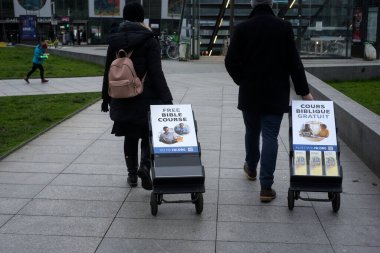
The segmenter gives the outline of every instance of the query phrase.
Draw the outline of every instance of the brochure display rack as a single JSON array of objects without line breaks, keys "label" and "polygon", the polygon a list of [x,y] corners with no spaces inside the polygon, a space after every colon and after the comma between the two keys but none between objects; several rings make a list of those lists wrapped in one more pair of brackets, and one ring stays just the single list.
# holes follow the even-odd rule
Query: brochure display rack
[{"label": "brochure display rack", "polygon": [[[201,154],[200,145],[197,138],[197,127],[191,105],[151,105],[150,118],[150,141],[152,153],[152,178],[153,188],[150,202],[152,215],[156,215],[158,211],[158,205],[165,203],[175,203],[190,202],[195,204],[196,213],[200,214],[203,210],[203,194],[205,190],[204,184],[205,176],[204,168],[201,162]],[[169,201],[164,199],[164,194],[184,194],[190,192],[190,200],[185,200]]]},{"label": "brochure display rack", "polygon": [[[334,212],[338,211],[340,207],[340,194],[342,191],[342,168],[340,164],[340,157],[339,144],[337,140],[333,101],[292,101],[292,107],[289,116],[289,142],[290,186],[288,192],[288,207],[291,211],[294,207],[294,202],[298,199],[311,201],[332,202],[332,207]],[[327,199],[307,198],[301,196],[301,192],[327,192]]]}]

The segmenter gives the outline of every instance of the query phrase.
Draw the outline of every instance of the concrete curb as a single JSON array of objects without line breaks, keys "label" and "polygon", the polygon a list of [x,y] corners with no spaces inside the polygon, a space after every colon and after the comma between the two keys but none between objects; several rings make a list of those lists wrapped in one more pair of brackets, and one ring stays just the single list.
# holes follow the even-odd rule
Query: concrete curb
[{"label": "concrete curb", "polygon": [[335,118],[339,136],[377,176],[380,176],[380,116],[370,111],[333,88],[316,77],[308,73],[307,76],[312,94],[319,100],[329,100],[334,101]]}]

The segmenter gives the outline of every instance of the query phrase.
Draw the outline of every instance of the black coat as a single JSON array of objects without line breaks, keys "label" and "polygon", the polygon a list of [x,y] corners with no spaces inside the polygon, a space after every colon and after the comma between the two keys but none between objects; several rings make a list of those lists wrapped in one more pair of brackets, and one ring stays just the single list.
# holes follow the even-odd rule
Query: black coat
[{"label": "black coat", "polygon": [[[131,123],[135,125],[147,125],[147,113],[151,104],[162,104],[171,103],[173,98],[167,84],[162,70],[161,59],[160,46],[152,31],[151,31],[139,23],[126,21],[120,25],[118,32],[110,35],[103,81],[102,99],[110,103],[110,118],[116,122]],[[146,74],[143,93],[133,98],[121,99],[113,99],[108,96],[108,72],[112,61],[116,58],[116,54],[121,48],[129,52],[133,50],[131,58],[137,74],[141,79]]]},{"label": "black coat", "polygon": [[248,20],[236,25],[225,60],[225,65],[228,72],[234,81],[239,87],[238,109],[245,111],[255,111],[263,113],[273,113],[275,114],[287,112],[289,108],[290,84],[289,77],[291,77],[297,94],[303,96],[309,94],[309,89],[304,70],[304,68],[295,45],[293,31],[290,23],[275,16],[269,5],[259,5],[254,8]]}]

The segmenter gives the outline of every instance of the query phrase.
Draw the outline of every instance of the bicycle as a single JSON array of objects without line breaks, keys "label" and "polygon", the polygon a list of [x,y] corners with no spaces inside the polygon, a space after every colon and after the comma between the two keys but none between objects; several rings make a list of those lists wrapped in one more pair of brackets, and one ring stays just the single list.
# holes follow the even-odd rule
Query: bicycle
[{"label": "bicycle", "polygon": [[46,42],[49,48],[62,48],[62,43],[57,39],[59,38],[54,38],[56,39],[52,41],[50,40],[46,40]]},{"label": "bicycle", "polygon": [[161,57],[162,58],[168,57],[170,59],[175,60],[179,59],[179,45],[177,41],[175,40],[175,36],[171,35],[166,35],[165,32],[162,32],[160,37]]}]

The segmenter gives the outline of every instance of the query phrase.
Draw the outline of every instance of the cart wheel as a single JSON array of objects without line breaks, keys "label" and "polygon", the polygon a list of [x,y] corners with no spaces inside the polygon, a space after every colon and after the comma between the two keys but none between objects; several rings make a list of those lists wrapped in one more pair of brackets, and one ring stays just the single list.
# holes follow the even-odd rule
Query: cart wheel
[{"label": "cart wheel", "polygon": [[293,210],[294,206],[294,201],[295,203],[294,197],[294,193],[295,195],[294,191],[293,191],[289,189],[288,192],[288,208],[289,210]]},{"label": "cart wheel", "polygon": [[157,195],[156,194],[152,192],[151,195],[150,206],[151,204],[151,213],[154,217],[155,215],[156,217],[158,210]]},{"label": "cart wheel", "polygon": [[334,212],[338,212],[338,211],[340,208],[340,193],[334,193],[334,197],[332,201],[332,207]]},{"label": "cart wheel", "polygon": [[332,192],[328,192],[328,199],[331,200],[334,198],[334,193]]},{"label": "cart wheel", "polygon": [[197,214],[201,214],[203,210],[203,197],[202,193],[196,193],[192,194],[192,200],[194,201],[193,203],[195,204],[196,212]]}]

